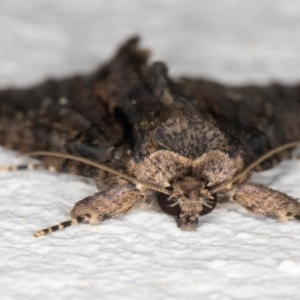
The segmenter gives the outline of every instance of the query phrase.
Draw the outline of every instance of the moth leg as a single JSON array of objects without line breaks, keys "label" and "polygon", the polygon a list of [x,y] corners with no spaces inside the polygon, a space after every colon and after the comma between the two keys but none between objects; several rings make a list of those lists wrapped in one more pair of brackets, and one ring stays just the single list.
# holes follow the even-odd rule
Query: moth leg
[{"label": "moth leg", "polygon": [[143,195],[136,189],[134,185],[129,184],[125,185],[120,185],[97,193],[92,196],[87,197],[76,203],[70,214],[72,219],[70,220],[59,224],[39,231],[34,234],[35,237],[45,235],[54,231],[61,230],[69,226],[84,222],[88,222],[91,224],[96,224],[107,219],[119,216],[126,213],[143,199]]},{"label": "moth leg", "polygon": [[236,187],[235,192],[233,199],[243,206],[248,210],[253,213],[270,217],[279,221],[285,221],[291,219],[295,219],[300,220],[300,203],[295,199],[285,194],[262,185],[253,183],[247,183],[240,186]]},{"label": "moth leg", "polygon": [[21,170],[48,170],[52,172],[56,172],[57,171],[55,167],[50,165],[38,163],[34,163],[32,164],[14,165],[8,166],[4,166],[0,167],[0,172],[18,171]]}]

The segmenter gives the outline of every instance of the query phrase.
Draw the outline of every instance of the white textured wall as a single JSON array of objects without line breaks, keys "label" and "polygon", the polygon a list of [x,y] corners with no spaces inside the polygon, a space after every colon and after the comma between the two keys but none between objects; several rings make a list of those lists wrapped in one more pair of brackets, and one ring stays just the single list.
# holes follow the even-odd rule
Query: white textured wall
[{"label": "white textured wall", "polygon": [[[31,234],[36,230],[66,219],[74,202],[96,191],[92,182],[85,182],[80,178],[64,174],[53,175],[46,172],[25,172],[0,173],[0,299],[225,299],[299,299],[300,259],[300,224],[296,222],[281,224],[269,219],[254,216],[234,204],[220,206],[212,213],[202,218],[198,231],[191,233],[180,232],[171,218],[163,214],[134,211],[122,218],[107,221],[98,226],[80,225],[44,238],[34,239]],[[110,56],[118,44],[133,33],[139,33],[143,38],[143,44],[152,47],[155,59],[166,60],[173,75],[190,74],[209,77],[232,83],[256,82],[261,84],[275,79],[291,83],[300,79],[300,1],[253,0],[149,1],[60,0],[44,1],[0,0],[0,86],[33,84],[49,76],[64,76],[79,71],[88,71]],[[300,164],[285,162],[273,170],[257,176],[255,180],[299,198]],[[0,165],[19,162],[14,153],[0,150]]]}]

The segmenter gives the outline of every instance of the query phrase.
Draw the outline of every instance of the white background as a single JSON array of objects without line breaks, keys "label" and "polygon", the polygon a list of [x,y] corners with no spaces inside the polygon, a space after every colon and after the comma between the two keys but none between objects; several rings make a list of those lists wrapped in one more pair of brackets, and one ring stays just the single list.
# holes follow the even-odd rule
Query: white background
[{"label": "white background", "polygon": [[[202,218],[197,231],[192,233],[181,232],[169,216],[152,212],[133,211],[124,217],[107,221],[98,226],[80,225],[37,240],[31,236],[34,231],[68,219],[68,213],[75,202],[97,190],[93,184],[72,175],[22,171],[0,174],[0,299],[220,299],[299,299],[300,259],[300,226],[298,222],[279,223],[270,219],[254,216],[234,204],[218,206],[214,212]],[[60,77],[80,72],[88,72],[110,57],[118,45],[131,35],[137,33],[143,37],[143,44],[153,49],[153,59],[167,61],[172,75],[177,76],[185,74],[196,75],[236,84],[253,82],[263,84],[274,80],[292,83],[300,79],[300,1],[248,0],[148,1],[60,0],[44,1],[0,0],[0,86],[28,86],[50,77]],[[285,161],[275,169],[256,176],[255,180],[299,198],[300,163]],[[0,153],[0,165],[20,162],[16,154],[3,149]]]}]

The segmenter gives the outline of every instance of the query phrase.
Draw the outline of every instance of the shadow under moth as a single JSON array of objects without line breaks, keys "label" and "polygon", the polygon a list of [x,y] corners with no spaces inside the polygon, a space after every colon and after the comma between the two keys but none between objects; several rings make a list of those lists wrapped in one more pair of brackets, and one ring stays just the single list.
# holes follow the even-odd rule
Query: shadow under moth
[{"label": "shadow under moth", "polygon": [[283,193],[248,181],[252,173],[270,168],[289,155],[300,139],[300,86],[286,86],[275,84],[263,87],[252,86],[240,87],[230,87],[205,80],[184,78],[174,80],[169,77],[164,63],[159,62],[148,64],[149,52],[138,45],[138,38],[131,38],[121,47],[110,61],[91,75],[77,76],[62,80],[49,80],[33,88],[0,90],[0,144],[7,148],[38,157],[40,164],[5,167],[1,170],[45,169],[72,173],[93,178],[100,191],[76,203],[70,214],[70,220],[35,233],[36,237],[82,222],[96,223],[124,214],[134,207],[149,208],[166,213],[174,217],[181,230],[194,230],[201,216],[210,213],[218,202],[235,201],[251,212],[279,220],[300,219],[300,202]]}]

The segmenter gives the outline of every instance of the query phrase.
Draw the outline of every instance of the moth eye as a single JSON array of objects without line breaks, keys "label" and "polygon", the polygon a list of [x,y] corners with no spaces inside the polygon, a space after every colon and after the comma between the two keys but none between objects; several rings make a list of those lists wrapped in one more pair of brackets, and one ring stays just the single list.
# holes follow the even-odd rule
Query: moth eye
[{"label": "moth eye", "polygon": [[217,203],[217,195],[215,195],[217,194],[213,195],[213,199],[209,201],[211,202],[209,203],[211,207],[205,206],[203,206],[203,209],[200,215],[201,216],[205,215],[211,212],[215,207]]},{"label": "moth eye", "polygon": [[158,202],[159,205],[163,212],[164,212],[169,215],[174,216],[179,216],[180,214],[180,208],[178,204],[174,206],[169,206],[172,205],[172,201],[167,199],[169,196],[165,194],[161,193],[159,193],[157,198]]}]

